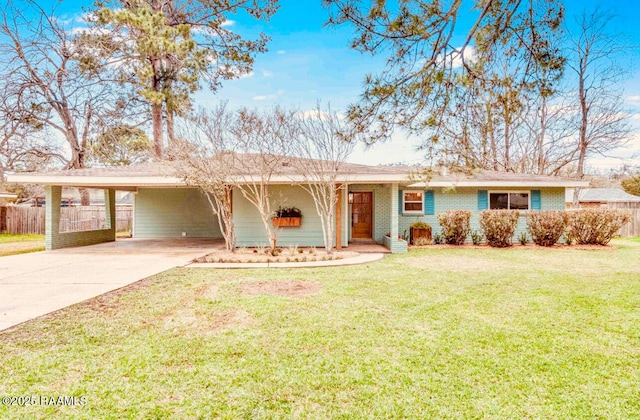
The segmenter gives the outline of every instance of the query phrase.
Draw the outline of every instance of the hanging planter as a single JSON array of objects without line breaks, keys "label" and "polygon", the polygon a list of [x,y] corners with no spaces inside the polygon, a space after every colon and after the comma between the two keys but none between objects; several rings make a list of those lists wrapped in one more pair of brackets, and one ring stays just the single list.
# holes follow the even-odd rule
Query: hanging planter
[{"label": "hanging planter", "polygon": [[300,227],[301,223],[302,215],[301,210],[295,207],[280,207],[275,213],[272,219],[273,225],[277,227]]}]

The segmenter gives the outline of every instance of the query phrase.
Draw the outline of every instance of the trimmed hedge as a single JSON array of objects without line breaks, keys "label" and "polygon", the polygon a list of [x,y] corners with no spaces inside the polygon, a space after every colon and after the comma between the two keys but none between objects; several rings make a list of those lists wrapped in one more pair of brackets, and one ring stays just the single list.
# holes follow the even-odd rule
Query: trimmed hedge
[{"label": "trimmed hedge", "polygon": [[518,223],[519,211],[515,210],[488,210],[480,212],[479,221],[485,237],[489,245],[495,247],[508,247],[512,245],[512,239]]},{"label": "trimmed hedge", "polygon": [[461,210],[453,210],[437,214],[438,221],[441,226],[441,233],[446,243],[453,245],[463,245],[465,242],[470,229],[471,211]]},{"label": "trimmed hedge", "polygon": [[583,209],[570,212],[569,225],[567,235],[578,244],[607,245],[623,225],[627,223],[630,219],[629,213],[625,211],[612,209]]},{"label": "trimmed hedge", "polygon": [[568,223],[568,214],[564,211],[530,211],[527,215],[527,227],[534,243],[541,246],[552,246],[556,244],[565,231]]}]

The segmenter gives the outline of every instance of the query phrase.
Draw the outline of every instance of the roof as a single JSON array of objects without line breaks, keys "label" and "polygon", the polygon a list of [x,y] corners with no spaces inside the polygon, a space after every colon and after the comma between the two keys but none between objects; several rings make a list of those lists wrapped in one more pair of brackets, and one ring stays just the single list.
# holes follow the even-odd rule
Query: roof
[{"label": "roof", "polygon": [[[341,165],[338,181],[352,184],[361,183],[398,183],[415,187],[573,187],[588,187],[588,182],[559,177],[486,171],[453,172],[442,174],[416,166],[378,166],[347,163]],[[124,167],[92,168],[36,173],[15,173],[7,176],[8,182],[15,183],[88,187],[113,188],[127,190],[134,190],[139,187],[182,187],[186,185],[183,179],[177,175],[175,169],[168,163],[157,162]],[[288,184],[305,181],[296,169],[297,165],[313,162],[307,159],[286,158],[283,165],[271,178],[270,182],[274,184]],[[257,167],[253,164],[257,155],[238,155],[243,168]],[[236,177],[236,181],[246,180],[252,174],[244,174],[239,170]]]},{"label": "roof", "polygon": [[[636,196],[628,193],[621,188],[588,188],[580,190],[579,197],[579,202],[640,202],[640,196]],[[569,202],[573,201],[573,191],[567,191],[566,196],[566,201]]]},{"label": "roof", "polygon": [[8,192],[0,191],[0,199],[14,199],[18,197],[17,194],[10,193]]}]

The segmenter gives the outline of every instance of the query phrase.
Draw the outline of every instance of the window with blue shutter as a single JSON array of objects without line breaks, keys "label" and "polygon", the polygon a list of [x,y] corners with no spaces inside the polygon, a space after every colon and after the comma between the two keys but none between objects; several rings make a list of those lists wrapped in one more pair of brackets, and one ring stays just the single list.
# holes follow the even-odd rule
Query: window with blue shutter
[{"label": "window with blue shutter", "polygon": [[424,192],[424,214],[427,215],[434,215],[435,213],[435,208],[434,191],[432,190],[428,190]]},{"label": "window with blue shutter", "polygon": [[531,194],[530,198],[531,202],[531,209],[534,210],[540,210],[542,209],[541,202],[541,191],[539,190],[531,190]]},{"label": "window with blue shutter", "polygon": [[487,210],[489,206],[488,205],[488,190],[478,190],[477,195],[478,193],[478,210]]}]

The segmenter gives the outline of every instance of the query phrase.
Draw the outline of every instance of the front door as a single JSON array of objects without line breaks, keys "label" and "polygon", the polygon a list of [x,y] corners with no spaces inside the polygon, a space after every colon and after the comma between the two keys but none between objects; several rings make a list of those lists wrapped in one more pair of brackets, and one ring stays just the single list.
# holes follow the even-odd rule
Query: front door
[{"label": "front door", "polygon": [[372,201],[373,192],[353,192],[352,216],[352,238],[357,239],[368,239],[372,238],[372,207],[373,199]]}]

